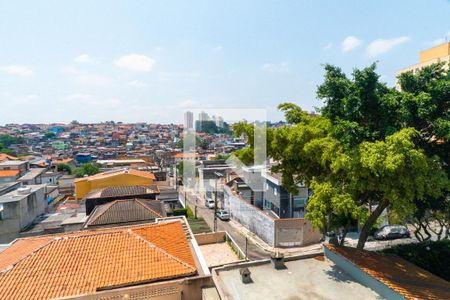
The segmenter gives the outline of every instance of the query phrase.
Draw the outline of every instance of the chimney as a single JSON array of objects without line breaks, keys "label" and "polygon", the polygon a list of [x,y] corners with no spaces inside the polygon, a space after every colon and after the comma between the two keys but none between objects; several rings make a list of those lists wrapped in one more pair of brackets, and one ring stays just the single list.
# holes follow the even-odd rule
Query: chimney
[{"label": "chimney", "polygon": [[280,252],[276,251],[277,252],[272,252],[270,258],[271,256],[271,261],[274,268],[278,270],[286,268],[284,262],[284,254]]},{"label": "chimney", "polygon": [[242,283],[246,284],[251,283],[253,282],[250,276],[251,274],[250,270],[246,267],[247,268],[241,268],[239,272],[241,276]]}]

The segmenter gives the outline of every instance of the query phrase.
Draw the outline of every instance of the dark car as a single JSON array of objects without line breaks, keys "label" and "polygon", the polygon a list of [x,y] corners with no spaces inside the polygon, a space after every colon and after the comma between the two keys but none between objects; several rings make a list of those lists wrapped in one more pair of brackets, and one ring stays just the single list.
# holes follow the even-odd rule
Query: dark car
[{"label": "dark car", "polygon": [[410,237],[410,233],[408,229],[405,226],[401,225],[386,225],[377,230],[374,235],[374,238],[378,240],[384,240],[402,238],[408,238]]}]

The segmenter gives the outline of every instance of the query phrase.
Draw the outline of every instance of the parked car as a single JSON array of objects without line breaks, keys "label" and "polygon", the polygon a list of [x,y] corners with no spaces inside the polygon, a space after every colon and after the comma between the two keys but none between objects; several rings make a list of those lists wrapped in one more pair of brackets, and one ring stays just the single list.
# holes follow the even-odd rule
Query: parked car
[{"label": "parked car", "polygon": [[217,217],[222,220],[225,221],[230,219],[230,214],[225,210],[221,209],[216,212]]},{"label": "parked car", "polygon": [[377,230],[374,235],[374,238],[378,240],[396,239],[399,238],[408,238],[410,237],[410,233],[408,229],[405,226],[401,225],[386,225]]},{"label": "parked car", "polygon": [[214,200],[210,198],[206,198],[205,202],[205,206],[210,209],[216,208],[215,207],[215,202]]}]

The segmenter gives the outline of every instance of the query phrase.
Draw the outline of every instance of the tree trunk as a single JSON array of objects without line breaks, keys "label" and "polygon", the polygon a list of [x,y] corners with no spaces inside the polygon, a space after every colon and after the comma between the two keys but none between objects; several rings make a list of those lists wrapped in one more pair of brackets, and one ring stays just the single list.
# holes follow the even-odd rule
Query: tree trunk
[{"label": "tree trunk", "polygon": [[342,246],[344,245],[346,236],[348,232],[347,226],[346,228],[344,228],[343,234],[341,239],[339,245]]},{"label": "tree trunk", "polygon": [[373,212],[369,217],[365,224],[363,226],[361,230],[357,246],[358,249],[363,249],[369,235],[371,229],[385,208],[387,208],[389,204],[389,202],[384,200],[385,201],[381,201]]}]

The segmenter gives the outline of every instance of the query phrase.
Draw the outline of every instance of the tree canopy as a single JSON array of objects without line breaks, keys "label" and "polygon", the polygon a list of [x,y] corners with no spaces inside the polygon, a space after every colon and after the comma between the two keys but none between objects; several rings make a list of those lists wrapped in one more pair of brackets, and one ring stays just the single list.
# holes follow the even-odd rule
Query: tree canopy
[{"label": "tree canopy", "polygon": [[[410,72],[401,75],[398,79],[401,90],[390,88],[380,81],[374,64],[361,70],[355,69],[350,79],[338,67],[325,65],[324,82],[318,87],[317,95],[324,103],[320,116],[311,116],[293,103],[283,103],[279,107],[285,114],[288,125],[268,130],[268,155],[278,163],[273,169],[283,174],[283,185],[295,194],[298,183],[306,183],[313,192],[308,204],[306,217],[312,221],[313,225],[325,232],[332,229],[345,229],[357,220],[362,225],[358,247],[363,248],[369,233],[384,209],[388,208],[402,216],[414,216],[421,204],[426,211],[432,202],[441,202],[448,200],[449,182],[449,159],[450,111],[450,77],[441,64],[430,66],[414,74]],[[253,150],[252,140],[254,133],[248,124],[236,125],[238,134],[246,133],[251,147],[240,151],[235,154],[245,162],[251,161]]]},{"label": "tree canopy", "polygon": [[94,162],[92,162],[90,163],[83,164],[81,167],[75,169],[74,173],[76,177],[84,177],[85,175],[89,176],[94,175],[98,173],[100,173],[100,168],[98,164]]}]

